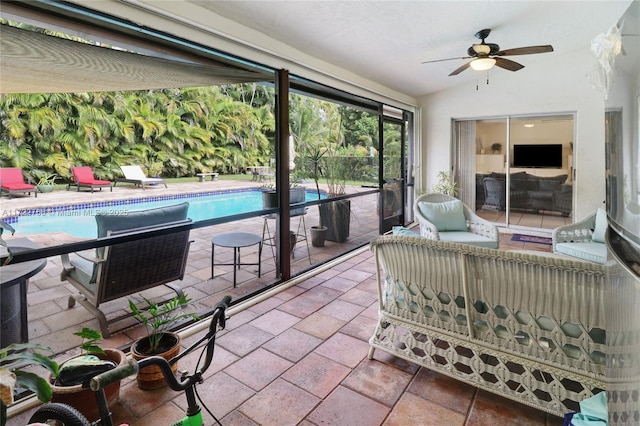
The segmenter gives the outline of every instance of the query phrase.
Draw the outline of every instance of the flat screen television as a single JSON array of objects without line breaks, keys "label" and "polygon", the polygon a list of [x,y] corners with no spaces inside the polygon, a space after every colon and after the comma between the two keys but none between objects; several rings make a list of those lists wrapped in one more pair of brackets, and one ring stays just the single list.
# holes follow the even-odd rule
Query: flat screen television
[{"label": "flat screen television", "polygon": [[513,148],[514,152],[513,167],[520,168],[562,168],[562,144],[516,144]]}]

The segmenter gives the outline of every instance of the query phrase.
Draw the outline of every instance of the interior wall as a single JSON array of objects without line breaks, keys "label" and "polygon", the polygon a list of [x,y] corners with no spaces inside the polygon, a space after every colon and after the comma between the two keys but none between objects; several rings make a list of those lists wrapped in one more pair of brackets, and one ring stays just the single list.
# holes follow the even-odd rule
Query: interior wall
[{"label": "interior wall", "polygon": [[541,61],[527,67],[526,56],[520,60],[526,67],[517,73],[495,68],[488,72],[489,84],[484,84],[487,76],[484,72],[479,76],[478,91],[475,83],[461,86],[422,97],[418,101],[423,111],[423,125],[422,142],[425,146],[421,160],[425,167],[421,182],[416,182],[418,189],[430,189],[436,182],[436,176],[446,163],[451,165],[452,119],[475,119],[514,115],[564,114],[576,113],[576,129],[573,153],[576,171],[575,191],[576,195],[575,217],[579,220],[603,204],[605,197],[604,95],[592,88],[587,77],[596,61],[589,51],[588,39],[583,50],[556,56],[549,52],[548,61]]}]

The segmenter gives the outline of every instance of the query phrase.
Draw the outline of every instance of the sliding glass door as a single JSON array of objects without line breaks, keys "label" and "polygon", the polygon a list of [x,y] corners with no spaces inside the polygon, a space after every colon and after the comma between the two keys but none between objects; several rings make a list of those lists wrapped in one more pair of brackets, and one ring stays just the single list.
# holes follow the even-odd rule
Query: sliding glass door
[{"label": "sliding glass door", "polygon": [[461,189],[461,198],[467,205],[475,207],[477,215],[500,225],[515,228],[552,229],[560,225],[571,222],[573,207],[573,171],[574,117],[570,114],[559,115],[510,117],[455,121],[454,128],[456,147],[456,169]]}]

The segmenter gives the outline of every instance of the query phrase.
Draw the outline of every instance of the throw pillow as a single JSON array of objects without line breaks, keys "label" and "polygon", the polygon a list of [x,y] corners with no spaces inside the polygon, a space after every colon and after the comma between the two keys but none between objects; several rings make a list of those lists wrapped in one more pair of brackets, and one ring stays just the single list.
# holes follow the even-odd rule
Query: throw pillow
[{"label": "throw pillow", "polygon": [[392,231],[393,235],[408,236],[415,236],[413,237],[419,236],[418,234],[407,228],[400,226],[394,226],[393,228],[392,226]]},{"label": "throw pillow", "polygon": [[438,231],[467,231],[467,226],[466,219],[464,215],[463,204],[461,201],[456,199],[451,201],[433,203],[431,202],[420,202],[418,205],[420,212],[431,222],[435,225]]},{"label": "throw pillow", "polygon": [[604,208],[599,208],[596,213],[595,228],[592,236],[592,240],[596,242],[605,243],[605,234],[607,226],[607,221],[606,212]]}]

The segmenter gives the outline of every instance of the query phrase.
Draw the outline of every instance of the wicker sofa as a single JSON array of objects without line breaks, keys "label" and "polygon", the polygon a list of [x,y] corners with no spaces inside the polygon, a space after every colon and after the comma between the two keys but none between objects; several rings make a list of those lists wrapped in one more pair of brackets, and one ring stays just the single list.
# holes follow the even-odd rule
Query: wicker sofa
[{"label": "wicker sofa", "polygon": [[605,322],[605,285],[611,266],[579,261],[544,253],[496,250],[456,243],[432,240],[420,237],[389,235],[373,239],[370,246],[377,263],[379,295],[379,321],[370,342],[370,359],[377,348],[489,391],[559,416],[579,409],[579,402],[605,389],[606,361]]}]

